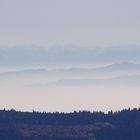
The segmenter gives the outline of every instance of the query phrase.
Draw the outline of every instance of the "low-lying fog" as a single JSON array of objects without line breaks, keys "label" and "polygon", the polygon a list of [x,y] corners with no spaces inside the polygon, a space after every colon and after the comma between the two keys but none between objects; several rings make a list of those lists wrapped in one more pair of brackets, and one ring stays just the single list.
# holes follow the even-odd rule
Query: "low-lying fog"
[{"label": "low-lying fog", "polygon": [[136,64],[127,62],[115,64],[109,64],[105,66],[91,67],[86,67],[56,68],[51,69],[43,68],[25,68],[21,70],[13,70],[4,72],[0,72],[0,91],[1,95],[0,102],[0,108],[14,108],[18,110],[25,110],[30,111],[34,110],[45,111],[63,111],[67,112],[75,110],[100,110],[104,111],[111,110],[116,110],[124,108],[133,107],[139,107],[140,105],[139,101],[140,95],[140,89],[139,85],[140,81],[140,64]]}]

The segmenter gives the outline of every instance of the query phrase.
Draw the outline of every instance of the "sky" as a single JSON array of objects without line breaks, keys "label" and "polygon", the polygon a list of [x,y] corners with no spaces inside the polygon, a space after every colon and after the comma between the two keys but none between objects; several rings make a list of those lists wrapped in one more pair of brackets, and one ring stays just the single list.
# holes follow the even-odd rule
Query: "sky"
[{"label": "sky", "polygon": [[126,45],[131,44],[140,45],[140,39],[139,41],[140,31],[140,8],[139,10],[140,1],[138,0],[101,0],[11,0],[0,0],[0,39],[0,47],[10,47],[28,45],[42,46],[46,47],[51,45],[58,44],[64,45],[67,44],[74,44],[85,47],[90,46],[94,47],[103,46],[109,46]]},{"label": "sky", "polygon": [[[140,7],[139,9],[140,1],[138,0],[56,0],[0,0],[0,109],[7,108],[7,109],[14,108],[18,110],[30,111],[34,110],[45,111],[60,111],[69,112],[75,110],[103,110],[101,111],[116,110],[127,108],[140,107],[139,99],[140,97],[140,86],[139,88],[140,69]],[[75,84],[71,83],[72,80]]]}]

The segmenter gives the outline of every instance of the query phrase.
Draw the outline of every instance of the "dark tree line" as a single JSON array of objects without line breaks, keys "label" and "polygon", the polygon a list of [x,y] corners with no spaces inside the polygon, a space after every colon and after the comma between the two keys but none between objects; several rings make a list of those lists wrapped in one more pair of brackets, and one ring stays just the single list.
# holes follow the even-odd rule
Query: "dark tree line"
[{"label": "dark tree line", "polygon": [[[97,112],[81,111],[77,112],[75,111],[72,113],[61,113],[57,112],[53,113],[45,113],[47,112],[42,113],[33,111],[34,112],[22,112],[13,110],[0,110],[0,139],[5,140],[10,140],[8,139],[17,140],[28,140],[28,138],[28,137],[24,138],[19,132],[21,126],[19,125],[26,125],[35,126],[33,125],[40,127],[40,125],[50,125],[55,127],[58,126],[64,126],[60,129],[65,129],[70,126],[74,127],[75,126],[79,125],[81,127],[87,126],[93,124],[99,123],[102,124],[107,123],[112,125],[113,127],[105,127],[100,126],[98,129],[94,130],[93,134],[96,136],[92,139],[95,140],[140,140],[140,109],[126,109],[121,111],[113,112],[111,111],[107,113],[101,112]],[[63,137],[63,135],[60,137],[54,136],[49,136],[31,137],[29,139],[32,140],[47,140],[51,139],[55,140],[59,139],[64,140],[62,139],[71,140],[89,140],[93,138],[88,138],[88,134],[87,133],[87,137],[80,137],[80,132],[79,133],[79,137]]]}]

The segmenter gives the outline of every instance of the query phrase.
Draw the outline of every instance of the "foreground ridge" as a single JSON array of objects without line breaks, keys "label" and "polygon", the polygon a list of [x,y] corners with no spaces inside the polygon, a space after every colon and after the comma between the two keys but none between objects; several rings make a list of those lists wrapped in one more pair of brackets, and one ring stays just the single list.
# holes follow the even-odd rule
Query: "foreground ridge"
[{"label": "foreground ridge", "polygon": [[114,111],[107,112],[109,113],[99,112],[80,111],[78,112],[74,111],[73,113],[61,113],[57,112],[53,113],[49,113],[43,112],[43,113],[32,111],[34,112],[23,112],[12,110],[14,109],[8,110],[0,110],[0,139],[5,140],[46,140],[89,140],[126,140],[124,139],[131,140],[139,140],[140,138],[140,109],[125,109],[120,111],[112,112]]}]

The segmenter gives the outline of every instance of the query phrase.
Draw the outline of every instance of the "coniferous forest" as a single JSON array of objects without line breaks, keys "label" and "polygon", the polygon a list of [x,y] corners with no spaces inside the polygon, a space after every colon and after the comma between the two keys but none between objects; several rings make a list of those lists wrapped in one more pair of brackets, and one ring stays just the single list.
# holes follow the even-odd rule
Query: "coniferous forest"
[{"label": "coniferous forest", "polygon": [[97,112],[81,111],[77,112],[75,111],[72,113],[58,113],[60,112],[51,113],[41,112],[43,113],[32,111],[34,112],[24,112],[16,111],[13,109],[9,110],[5,110],[5,109],[0,111],[0,140],[139,140],[140,138],[140,109],[127,109],[120,111],[115,112],[111,111],[107,113],[101,112]]}]

